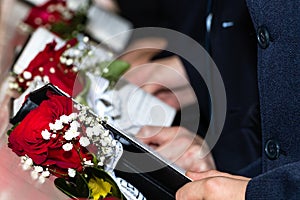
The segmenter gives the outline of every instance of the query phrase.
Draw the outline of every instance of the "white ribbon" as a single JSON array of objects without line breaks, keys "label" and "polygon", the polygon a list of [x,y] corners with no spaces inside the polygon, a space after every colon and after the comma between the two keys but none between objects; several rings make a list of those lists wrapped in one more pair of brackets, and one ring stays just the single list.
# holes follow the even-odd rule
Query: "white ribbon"
[{"label": "white ribbon", "polygon": [[89,90],[86,101],[87,101],[88,105],[98,116],[103,117],[109,117],[109,122],[113,124],[113,119],[120,116],[121,114],[121,101],[119,96],[118,93],[113,90],[108,89],[109,85],[109,81],[108,80],[101,77],[102,76],[97,76],[89,72],[86,73],[86,74],[88,78],[89,78],[91,82]]}]

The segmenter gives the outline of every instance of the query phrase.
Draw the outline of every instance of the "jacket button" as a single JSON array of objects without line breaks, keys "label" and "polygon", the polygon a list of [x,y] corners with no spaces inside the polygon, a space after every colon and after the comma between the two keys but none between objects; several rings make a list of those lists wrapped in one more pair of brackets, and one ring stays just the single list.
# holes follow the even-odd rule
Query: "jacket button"
[{"label": "jacket button", "polygon": [[267,156],[270,160],[274,160],[278,158],[280,153],[280,148],[279,143],[275,140],[271,139],[266,142],[265,149],[264,149]]},{"label": "jacket button", "polygon": [[270,40],[270,36],[268,31],[266,27],[264,26],[260,26],[259,28],[258,26],[257,33],[257,38],[259,46],[263,49],[265,49],[269,46]]}]

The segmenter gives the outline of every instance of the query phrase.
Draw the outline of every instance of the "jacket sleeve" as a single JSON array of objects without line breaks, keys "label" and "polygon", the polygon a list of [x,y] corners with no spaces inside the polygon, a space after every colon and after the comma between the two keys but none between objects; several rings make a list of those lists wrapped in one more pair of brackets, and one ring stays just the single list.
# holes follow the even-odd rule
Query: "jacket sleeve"
[{"label": "jacket sleeve", "polygon": [[277,200],[290,199],[288,200],[295,199],[300,199],[300,161],[291,163],[267,172],[260,175],[252,179],[249,183],[247,187],[246,194],[246,200],[259,199],[268,199]]}]

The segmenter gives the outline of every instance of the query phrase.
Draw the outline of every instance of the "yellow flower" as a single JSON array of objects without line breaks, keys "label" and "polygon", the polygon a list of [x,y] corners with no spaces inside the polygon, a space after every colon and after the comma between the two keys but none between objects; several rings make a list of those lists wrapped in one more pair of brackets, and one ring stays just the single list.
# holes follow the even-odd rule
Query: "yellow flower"
[{"label": "yellow flower", "polygon": [[88,185],[89,188],[92,192],[92,194],[91,194],[94,200],[99,200],[100,198],[104,198],[109,194],[111,194],[111,191],[112,185],[108,182],[101,178],[94,177],[89,180]]}]

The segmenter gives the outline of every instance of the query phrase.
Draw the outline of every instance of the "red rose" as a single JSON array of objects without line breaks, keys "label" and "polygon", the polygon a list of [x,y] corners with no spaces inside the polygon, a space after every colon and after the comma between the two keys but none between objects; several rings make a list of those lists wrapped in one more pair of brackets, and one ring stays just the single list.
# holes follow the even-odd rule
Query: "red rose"
[{"label": "red rose", "polygon": [[42,131],[46,129],[49,130],[49,123],[53,123],[63,115],[70,115],[73,111],[73,104],[71,99],[63,96],[60,96],[49,93],[48,95],[49,99],[44,101],[35,109],[30,111],[29,113],[11,133],[8,139],[9,143],[8,145],[17,155],[22,156],[26,155],[30,157],[36,165],[47,167],[56,170],[55,175],[60,175],[56,173],[66,173],[68,168],[77,169],[75,170],[81,171],[82,167],[81,163],[83,158],[87,158],[87,160],[92,160],[92,155],[88,153],[86,148],[79,146],[79,142],[74,142],[74,147],[69,151],[64,151],[62,147],[64,139],[61,134],[57,134],[57,137],[46,140],[41,135]]},{"label": "red rose", "polygon": [[49,29],[51,28],[51,24],[53,24],[59,22],[67,24],[70,23],[71,20],[73,16],[73,12],[72,12],[67,8],[65,0],[50,0],[45,3],[45,4],[38,6],[33,7],[30,11],[27,17],[24,21],[25,23],[29,25],[33,28],[36,29],[37,27],[44,26]]},{"label": "red rose", "polygon": [[60,62],[60,58],[64,51],[68,48],[75,46],[78,42],[77,39],[72,39],[67,42],[64,46],[57,50],[55,48],[57,44],[55,40],[52,42],[46,45],[45,49],[39,53],[37,55],[30,63],[28,67],[20,74],[17,76],[16,80],[19,86],[23,91],[26,90],[30,82],[34,80],[34,78],[39,77],[44,80],[47,79],[54,85],[58,86],[62,90],[71,96],[75,96],[82,90],[83,86],[80,81],[79,76],[77,77],[78,73],[73,70],[74,66],[72,65],[68,66]]},{"label": "red rose", "polygon": [[65,39],[72,37],[78,33],[83,32],[87,19],[87,10],[84,6],[80,9],[74,11],[69,8],[65,0],[50,0],[42,5],[36,6],[31,9],[27,17],[22,21],[26,24],[33,30],[39,27],[43,27],[49,30],[53,33]]}]

